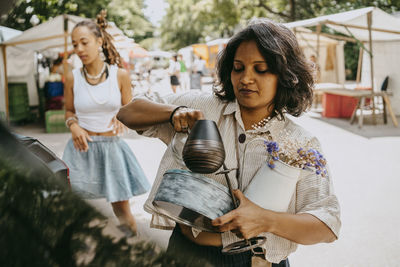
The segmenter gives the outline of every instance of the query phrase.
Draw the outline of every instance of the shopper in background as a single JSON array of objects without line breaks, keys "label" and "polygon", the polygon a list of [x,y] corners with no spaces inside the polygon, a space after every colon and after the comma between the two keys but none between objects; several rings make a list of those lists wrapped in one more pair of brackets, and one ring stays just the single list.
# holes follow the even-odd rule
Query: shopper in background
[{"label": "shopper in background", "polygon": [[178,61],[180,64],[180,79],[182,91],[188,91],[190,88],[190,80],[189,73],[187,69],[187,66],[181,54],[179,54],[178,57]]},{"label": "shopper in background", "polygon": [[104,12],[97,19],[97,24],[89,20],[82,21],[75,26],[71,35],[74,51],[82,61],[83,67],[68,73],[65,85],[65,93],[66,125],[70,129],[72,136],[65,149],[63,159],[69,167],[72,190],[84,198],[98,198],[105,197],[111,204],[114,212],[121,224],[136,233],[137,229],[136,223],[131,211],[129,202],[130,198],[147,192],[150,186],[142,169],[128,145],[117,135],[123,132],[124,127],[115,117],[120,107],[130,102],[132,97],[130,77],[127,71],[121,68],[121,59],[111,41],[111,37],[105,30],[107,26]]},{"label": "shopper in background", "polygon": [[177,89],[178,86],[180,85],[179,78],[181,67],[181,66],[177,59],[177,55],[174,55],[170,61],[169,66],[168,73],[170,76],[170,82],[173,93],[176,93]]}]

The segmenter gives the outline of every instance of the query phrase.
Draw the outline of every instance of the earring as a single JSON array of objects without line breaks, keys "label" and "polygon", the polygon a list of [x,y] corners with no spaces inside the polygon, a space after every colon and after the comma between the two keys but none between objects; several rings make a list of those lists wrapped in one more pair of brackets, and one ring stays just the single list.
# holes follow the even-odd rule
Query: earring
[{"label": "earring", "polygon": [[103,52],[103,48],[101,46],[98,48],[99,54],[99,55],[102,61],[105,61],[105,56]]}]

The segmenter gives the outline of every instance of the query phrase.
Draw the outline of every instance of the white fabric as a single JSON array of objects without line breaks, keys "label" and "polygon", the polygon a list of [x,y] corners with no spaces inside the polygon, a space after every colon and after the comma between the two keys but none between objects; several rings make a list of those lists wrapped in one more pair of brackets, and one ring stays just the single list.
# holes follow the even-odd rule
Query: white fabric
[{"label": "white fabric", "polygon": [[[50,48],[58,47],[60,51],[64,51],[64,36],[60,36],[64,34],[64,15],[60,15],[56,17],[40,24],[25,31],[20,35],[7,41],[3,44],[10,45],[17,42],[25,42],[27,43],[16,44],[16,46],[26,49],[37,51],[44,50]],[[70,15],[65,15],[68,20],[68,34],[70,34],[75,24],[85,19],[81,17]],[[31,42],[33,40],[42,39],[42,38],[46,40]],[[71,49],[70,40],[68,40],[69,45],[69,49]],[[54,37],[59,36],[55,38],[47,39],[45,38]]]},{"label": "white fabric", "polygon": [[[39,102],[36,83],[34,75],[35,67],[34,61],[35,59],[35,53],[32,51],[14,47],[6,47],[7,61],[7,66],[8,82],[20,82],[27,83],[29,103],[30,106],[34,106],[39,104]],[[4,74],[3,57],[2,51],[0,51],[1,56],[0,79],[0,111],[5,112],[5,87]]]},{"label": "white fabric", "polygon": [[[373,86],[375,90],[379,90],[383,80],[388,74],[389,78],[389,87],[393,94],[390,98],[395,115],[400,115],[400,73],[398,51],[400,51],[400,19],[387,13],[376,7],[369,7],[360,9],[304,20],[284,24],[288,27],[293,29],[299,27],[310,27],[326,23],[330,21],[346,25],[362,26],[364,29],[358,29],[351,27],[347,27],[351,34],[342,26],[336,26],[328,23],[324,25],[343,34],[350,36],[352,35],[360,41],[369,42],[369,31],[365,28],[368,26],[367,19],[367,14],[372,11],[372,34],[373,47],[372,51],[374,56],[374,82]],[[364,86],[371,86],[370,79],[370,71],[369,54],[364,52],[363,62],[361,76],[361,81]],[[373,30],[374,28],[396,32],[392,33]],[[369,43],[364,43],[365,47],[369,50]],[[341,54],[341,50],[337,50],[337,55]],[[324,82],[335,82],[331,80],[324,80]],[[337,84],[343,79],[339,78]],[[342,70],[338,73],[342,75]]]},{"label": "white fabric", "polygon": [[74,83],[73,87],[74,99],[74,106],[79,125],[83,128],[93,132],[107,132],[113,129],[109,124],[113,118],[118,112],[121,105],[121,93],[119,88],[117,75],[118,67],[114,65],[110,67],[109,75],[107,79],[98,85],[89,85],[83,76],[80,69],[73,69]]},{"label": "white fabric", "polygon": [[[393,95],[389,96],[392,108],[396,115],[400,114],[400,40],[398,41],[373,42],[373,49],[374,55],[373,59],[374,67],[374,91],[381,91],[381,86],[386,76],[389,76],[389,82],[387,90],[393,93]],[[370,58],[368,53],[364,50],[361,72],[361,86],[371,86],[370,65]],[[366,46],[368,49],[369,45],[367,42]]]},{"label": "white fabric", "polygon": [[197,58],[196,58],[193,64],[192,70],[195,71],[204,73],[205,69],[205,64],[206,64],[205,60]]},{"label": "white fabric", "polygon": [[3,52],[4,51],[0,50],[0,58],[1,62],[0,67],[0,118],[1,120],[2,116],[5,116],[6,112],[6,103],[5,98],[6,100],[5,83],[5,79],[3,62],[4,55],[3,57]]},{"label": "white fabric", "polygon": [[168,68],[169,75],[175,75],[179,77],[180,71],[180,63],[178,61],[170,60],[169,65],[169,70]]},{"label": "white fabric", "polygon": [[[252,180],[258,169],[265,164],[268,158],[263,139],[258,138],[261,132],[245,131],[237,102],[223,102],[208,93],[201,94],[191,92],[180,95],[175,94],[166,96],[162,100],[175,105],[185,105],[189,107],[202,110],[206,118],[218,122],[222,113],[222,118],[219,127],[226,153],[225,163],[228,168],[236,168],[238,164],[236,157],[236,144],[235,127],[238,135],[246,134],[246,141],[242,144],[238,143],[240,162],[239,166],[240,172],[239,181],[233,178],[236,174],[232,172],[231,176],[232,188],[238,188],[244,191]],[[321,177],[308,170],[301,170],[300,176],[288,208],[287,213],[305,213],[312,214],[323,222],[338,236],[341,224],[340,219],[340,210],[338,202],[333,190],[332,182],[330,177]],[[160,215],[155,206],[151,205],[166,170],[186,168],[178,164],[173,155],[170,143],[172,139],[174,132],[170,124],[166,123],[148,128],[143,134],[147,136],[157,137],[169,145],[161,161],[153,187],[143,208],[152,215],[151,227],[163,229],[171,229],[175,226],[175,222]],[[321,151],[319,142],[302,128],[287,118],[283,121],[279,121],[275,116],[268,124],[264,132],[270,131],[274,141],[278,142],[279,146],[289,140],[294,142],[294,147],[297,151],[297,141],[309,141],[314,148]],[[266,259],[271,262],[277,263],[284,259],[298,247],[295,243],[270,233],[262,233],[268,238],[264,246],[266,253]],[[232,232],[226,232],[221,235],[224,246],[240,240]],[[226,181],[223,175],[205,174],[204,175],[226,186]]]},{"label": "white fabric", "polygon": [[[324,36],[320,36],[320,46],[318,63],[320,67],[320,83],[335,83],[344,84],[345,80],[345,71],[344,48],[344,42],[335,40]],[[304,54],[307,59],[310,59],[311,55],[317,56],[317,35],[310,30],[306,28],[298,27],[295,32],[299,45],[302,49]],[[325,68],[326,63],[328,54],[327,55],[328,45],[334,45],[336,54],[334,60],[333,69],[329,70]]]},{"label": "white fabric", "polygon": [[15,47],[7,47],[6,52],[7,50],[7,71],[8,77],[15,77],[26,76],[34,73],[34,59],[35,61],[34,51],[30,50],[27,50]]},{"label": "white fabric", "polygon": [[0,43],[7,40],[15,37],[21,34],[22,32],[23,31],[17,30],[3,26],[0,26]]},{"label": "white fabric", "polygon": [[[400,30],[400,19],[389,14],[376,7],[368,7],[360,9],[344,12],[303,20],[302,20],[284,24],[289,28],[304,27],[309,27],[318,25],[320,23],[327,23],[329,21],[346,25],[351,25],[367,27],[367,13],[372,12],[372,28],[389,30],[399,32]],[[400,34],[388,33],[386,32],[372,31],[372,36],[373,40],[400,40]],[[369,41],[368,30],[352,28],[348,27],[349,31],[360,41]],[[326,24],[326,26],[344,34],[349,35],[349,32],[342,26],[337,26],[330,24]]]}]

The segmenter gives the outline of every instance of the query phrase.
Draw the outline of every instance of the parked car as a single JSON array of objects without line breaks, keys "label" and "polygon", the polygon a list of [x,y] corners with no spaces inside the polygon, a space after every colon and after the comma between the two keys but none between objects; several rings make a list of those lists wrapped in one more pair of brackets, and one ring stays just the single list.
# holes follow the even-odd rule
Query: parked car
[{"label": "parked car", "polygon": [[156,245],[138,237],[127,236],[110,220],[76,195],[65,184],[58,182],[59,178],[65,181],[69,170],[59,158],[52,152],[37,140],[33,138],[11,134],[5,125],[0,121],[0,252],[0,266],[31,267],[72,266],[122,266],[126,267],[145,266],[188,266],[184,261],[159,249]]},{"label": "parked car", "polygon": [[69,170],[66,164],[59,158],[49,149],[45,146],[38,140],[32,137],[25,136],[17,134],[14,134],[18,141],[37,157],[41,161],[45,164],[56,177],[58,179],[63,182],[70,183],[69,178]]}]

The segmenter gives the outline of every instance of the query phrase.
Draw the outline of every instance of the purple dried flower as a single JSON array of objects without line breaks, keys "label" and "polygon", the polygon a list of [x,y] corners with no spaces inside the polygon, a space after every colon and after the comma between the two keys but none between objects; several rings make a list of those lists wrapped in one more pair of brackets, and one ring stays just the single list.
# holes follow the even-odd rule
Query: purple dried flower
[{"label": "purple dried flower", "polygon": [[271,169],[275,168],[274,159],[273,161],[272,159],[268,161],[268,165]]}]

